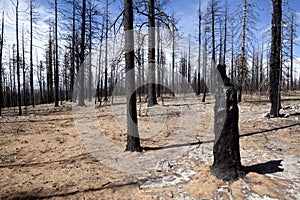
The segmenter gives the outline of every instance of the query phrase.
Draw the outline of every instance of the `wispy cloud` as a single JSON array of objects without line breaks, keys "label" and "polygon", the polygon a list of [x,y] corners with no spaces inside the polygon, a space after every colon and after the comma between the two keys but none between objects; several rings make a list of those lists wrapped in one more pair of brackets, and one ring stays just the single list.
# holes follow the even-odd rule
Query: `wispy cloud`
[{"label": "wispy cloud", "polygon": [[[53,13],[52,15],[49,9],[41,5],[40,5],[35,8],[34,12],[39,14],[34,17],[33,30],[34,34],[33,35],[34,57],[38,57],[38,59],[44,60],[44,47],[46,43],[48,36],[49,25],[47,22],[49,18],[53,18]],[[5,20],[4,35],[5,43],[4,60],[8,58],[8,51],[12,51],[12,47],[16,42],[16,9],[15,11],[16,0],[1,0],[0,12],[4,11],[5,15]],[[30,33],[30,28],[29,1],[19,1],[19,37],[20,45],[22,45],[22,32],[24,32],[24,44],[26,53],[25,57],[28,58],[29,41]]]}]

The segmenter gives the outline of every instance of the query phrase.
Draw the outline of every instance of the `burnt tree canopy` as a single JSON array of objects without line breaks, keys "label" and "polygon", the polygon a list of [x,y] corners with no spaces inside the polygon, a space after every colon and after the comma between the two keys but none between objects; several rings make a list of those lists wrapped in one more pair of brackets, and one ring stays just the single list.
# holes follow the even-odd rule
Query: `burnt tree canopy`
[{"label": "burnt tree canopy", "polygon": [[212,174],[221,179],[228,181],[232,181],[238,179],[240,174],[241,166],[239,146],[239,131],[238,127],[239,113],[236,88],[234,88],[226,74],[226,65],[221,65],[219,64],[217,68],[220,75],[216,80],[215,99],[215,108],[214,106],[215,117],[214,128],[215,138],[213,150],[214,160],[213,164],[211,168],[211,174]]}]

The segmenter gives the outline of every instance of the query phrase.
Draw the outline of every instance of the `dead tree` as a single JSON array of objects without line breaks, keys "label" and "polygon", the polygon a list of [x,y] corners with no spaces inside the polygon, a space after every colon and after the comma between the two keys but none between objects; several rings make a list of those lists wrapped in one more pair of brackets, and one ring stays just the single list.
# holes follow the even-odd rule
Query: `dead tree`
[{"label": "dead tree", "polygon": [[277,117],[279,116],[280,104],[280,77],[281,51],[281,44],[282,46],[281,38],[281,34],[282,12],[282,0],[272,0],[273,5],[272,24],[272,40],[271,45],[270,66],[270,91],[271,109],[269,115],[271,117]]},{"label": "dead tree", "polygon": [[148,16],[148,58],[149,70],[148,74],[149,78],[148,91],[148,107],[150,107],[157,104],[155,82],[155,20],[154,11],[155,7],[154,4],[154,0],[149,0],[149,5],[148,11],[149,9]]},{"label": "dead tree", "polygon": [[228,181],[232,181],[238,179],[241,171],[241,166],[239,146],[239,131],[238,127],[239,113],[236,88],[234,88],[226,74],[226,65],[220,65],[220,63],[217,67],[220,76],[217,75],[215,80],[216,84],[215,91],[215,105],[214,109],[215,115],[214,130],[215,138],[213,150],[214,160],[213,164],[211,168],[211,173],[217,177],[224,180]]},{"label": "dead tree", "polygon": [[80,106],[84,106],[85,104],[85,83],[84,79],[85,79],[85,42],[86,24],[86,0],[83,0],[82,2],[82,6],[81,23],[81,33],[80,52],[80,56],[79,54],[80,62],[80,68],[79,79],[80,83],[79,90],[79,100],[78,105]]},{"label": "dead tree", "polygon": [[3,40],[4,34],[4,12],[3,10],[2,17],[2,24],[1,28],[0,45],[0,117],[2,114],[3,98],[3,94],[2,77],[2,60],[3,48],[3,44],[4,38]]},{"label": "dead tree", "polygon": [[124,0],[124,13],[125,45],[125,57],[126,79],[126,86],[127,108],[127,140],[126,151],[141,151],[139,134],[138,131],[138,127],[136,103],[135,77],[134,66],[134,46],[133,23],[133,13],[132,0]]}]

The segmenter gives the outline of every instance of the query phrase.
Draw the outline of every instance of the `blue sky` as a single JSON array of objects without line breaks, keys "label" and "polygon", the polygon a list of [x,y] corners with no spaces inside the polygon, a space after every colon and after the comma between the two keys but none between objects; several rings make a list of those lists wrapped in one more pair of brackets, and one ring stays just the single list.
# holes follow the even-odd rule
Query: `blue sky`
[{"label": "blue sky", "polygon": [[[198,20],[197,13],[199,2],[198,0],[188,0],[182,1],[170,0],[171,6],[170,4],[170,9],[174,10],[180,20],[179,22],[179,26],[187,38],[189,34],[190,35],[196,35],[198,30],[197,26]],[[248,0],[248,2],[254,1],[256,3],[257,7],[258,16],[257,27],[263,31],[267,28],[271,26],[272,3],[271,0]],[[300,76],[300,38],[299,36],[296,40],[297,45],[294,46],[294,52],[295,60],[294,65],[296,68],[298,73],[296,74],[297,80]],[[296,14],[296,21],[299,26],[297,28],[297,35],[300,36],[300,6],[299,0],[288,0],[290,6],[295,10]],[[228,0],[228,5],[230,6],[229,11],[235,13],[242,4],[244,0]],[[204,11],[209,1],[207,0],[202,0],[201,2],[203,10]],[[256,33],[259,38],[262,33],[258,31]],[[221,0],[221,4],[225,1]],[[261,43],[259,40],[258,42],[260,45]]]},{"label": "blue sky", "polygon": [[[170,14],[174,11],[176,15],[179,20],[179,27],[181,32],[187,37],[190,35],[193,37],[195,37],[197,33],[197,23],[198,18],[197,16],[197,12],[199,1],[197,0],[170,0],[170,4],[166,8]],[[34,44],[36,47],[40,58],[43,56],[44,52],[43,48],[46,43],[48,35],[47,33],[48,27],[47,20],[51,17],[53,17],[53,8],[51,8],[51,2],[54,2],[54,0],[50,1],[44,0],[35,0],[40,6],[37,11],[40,14],[36,21],[35,30],[40,35],[34,40]],[[11,44],[15,42],[15,36],[14,13],[10,0],[0,0],[0,11],[4,10],[6,19],[5,34],[5,43],[6,47]],[[272,7],[271,4],[271,0],[255,0],[256,4],[260,9],[258,10],[259,16],[258,27],[270,27]],[[298,24],[300,24],[300,7],[299,0],[289,0],[289,4],[294,8],[298,15],[296,15]],[[233,12],[237,10],[239,4],[242,4],[243,0],[227,0],[230,7],[230,11],[228,12]],[[111,8],[110,12],[114,15],[118,15],[120,11],[118,7],[122,6],[122,0],[116,0],[116,3]],[[299,67],[297,77],[298,79],[300,72],[300,47],[295,45],[295,58],[299,61],[294,63]],[[20,23],[20,31],[24,26],[25,35],[29,30],[29,25],[28,17],[20,17],[24,19],[24,21]],[[20,10],[26,10],[28,2],[24,0],[20,0]],[[204,9],[207,4],[207,0],[202,0],[202,8]],[[299,36],[300,34],[300,25],[297,30]],[[58,2],[64,2],[63,0],[58,0]],[[300,44],[299,37],[298,39],[297,39]],[[260,35],[262,33],[257,33]],[[221,1],[221,3],[225,0]]]}]

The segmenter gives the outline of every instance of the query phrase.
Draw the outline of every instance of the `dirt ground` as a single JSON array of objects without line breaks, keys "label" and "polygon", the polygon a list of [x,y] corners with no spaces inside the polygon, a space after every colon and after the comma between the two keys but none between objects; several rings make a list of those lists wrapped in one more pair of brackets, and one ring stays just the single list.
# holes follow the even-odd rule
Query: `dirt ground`
[{"label": "dirt ground", "polygon": [[141,144],[145,149],[142,153],[134,153],[124,152],[126,141],[126,113],[122,97],[115,97],[113,106],[96,107],[91,103],[83,108],[69,102],[56,109],[51,105],[40,105],[33,108],[27,108],[23,116],[16,116],[13,109],[4,109],[4,117],[0,118],[0,199],[7,199],[188,199],[300,199],[300,102],[299,95],[284,95],[282,103],[284,117],[276,119],[268,119],[265,115],[269,112],[270,105],[266,97],[250,96],[245,97],[245,101],[239,104],[240,114],[240,142],[241,160],[246,172],[245,177],[233,182],[226,182],[217,179],[210,174],[209,170],[212,163],[213,117],[213,98],[209,96],[206,103],[202,103],[198,98],[192,95],[181,98],[165,98],[164,106],[160,100],[159,105],[152,108],[147,108],[145,103],[137,105],[140,111],[139,122],[139,128]]}]

